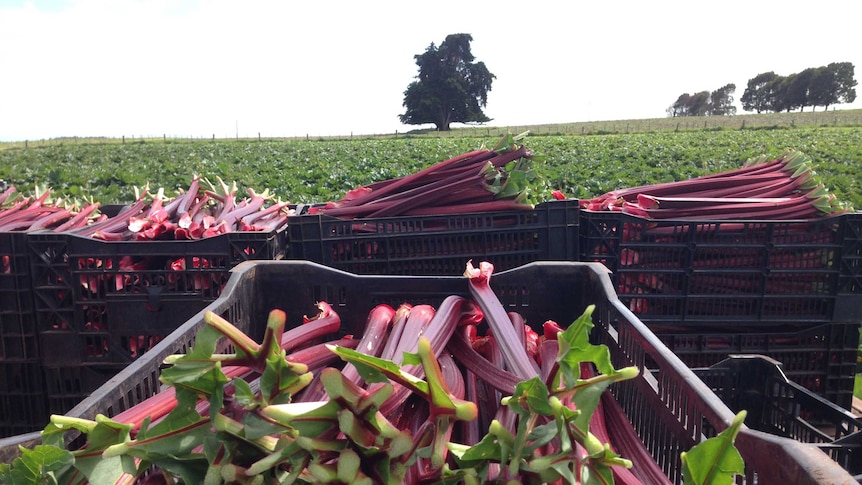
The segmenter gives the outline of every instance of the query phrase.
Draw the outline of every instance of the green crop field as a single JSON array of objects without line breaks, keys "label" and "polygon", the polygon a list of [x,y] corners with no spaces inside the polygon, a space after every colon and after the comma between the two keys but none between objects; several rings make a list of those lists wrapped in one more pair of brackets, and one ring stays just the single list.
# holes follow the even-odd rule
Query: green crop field
[{"label": "green crop field", "polygon": [[298,203],[322,202],[340,197],[346,190],[362,184],[406,174],[484,144],[492,147],[503,133],[531,130],[524,143],[539,157],[534,165],[542,180],[536,194],[537,201],[547,199],[551,189],[562,189],[569,197],[588,198],[621,187],[683,179],[738,167],[747,159],[761,155],[776,156],[791,147],[811,157],[823,182],[840,199],[862,209],[862,114],[859,110],[847,111],[723,117],[605,122],[605,129],[596,124],[549,125],[496,128],[488,127],[459,129],[448,133],[419,132],[390,136],[334,138],[181,140],[166,138],[128,140],[106,139],[72,139],[0,144],[0,178],[26,192],[35,186],[48,187],[57,195],[94,199],[105,204],[131,202],[135,187],[165,188],[167,194],[187,186],[194,174],[236,182],[240,188],[269,189],[282,199]]}]

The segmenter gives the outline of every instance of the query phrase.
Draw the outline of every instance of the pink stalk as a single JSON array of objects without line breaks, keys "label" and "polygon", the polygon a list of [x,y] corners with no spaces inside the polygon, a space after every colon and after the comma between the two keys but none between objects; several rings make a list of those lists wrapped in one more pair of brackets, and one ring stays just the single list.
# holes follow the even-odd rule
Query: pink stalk
[{"label": "pink stalk", "polygon": [[73,216],[70,210],[64,209],[60,209],[54,212],[50,212],[36,220],[27,228],[28,231],[32,231],[49,228],[69,219]]},{"label": "pink stalk", "polygon": [[473,267],[472,262],[468,261],[464,275],[469,279],[469,290],[485,315],[487,322],[497,340],[509,369],[522,380],[528,380],[538,375],[538,369],[534,360],[529,357],[523,345],[519,345],[520,340],[513,327],[506,311],[490,286],[490,279],[493,272],[493,265],[488,262],[481,262],[479,268]]},{"label": "pink stalk", "polygon": [[744,166],[739,168],[712,174],[709,174],[698,177],[702,179],[719,178],[742,175],[746,175],[779,171],[783,169],[786,164],[784,158],[777,158],[770,161],[762,163]]},{"label": "pink stalk", "polygon": [[70,233],[90,236],[97,231],[103,234],[110,233],[117,233],[126,231],[129,219],[140,214],[146,208],[146,202],[141,197],[114,217],[106,219],[103,221],[70,231]]},{"label": "pink stalk", "polygon": [[[358,351],[364,354],[376,357],[380,356],[388,338],[389,332],[396,310],[386,304],[381,304],[374,307],[369,313],[363,333],[357,348]],[[358,385],[362,385],[363,381],[357,369],[353,364],[348,362],[342,369],[342,374],[344,378]]]},{"label": "pink stalk", "polygon": [[4,232],[26,230],[35,223],[37,223],[44,218],[52,216],[60,208],[49,208],[53,210],[46,210],[50,207],[33,207],[17,211],[17,217],[11,218],[0,225],[0,232]]},{"label": "pink stalk", "polygon": [[85,206],[76,214],[66,222],[54,228],[54,231],[59,232],[63,232],[67,230],[74,229],[82,226],[86,221],[100,206],[100,202],[95,202]]},{"label": "pink stalk", "polygon": [[204,194],[191,205],[186,212],[179,217],[179,225],[181,228],[188,229],[199,214],[202,215],[202,209],[211,199],[209,195]]},{"label": "pink stalk", "polygon": [[260,219],[275,216],[290,205],[288,202],[279,202],[271,205],[263,209],[247,215],[241,218],[242,221],[247,224],[252,225]]},{"label": "pink stalk", "polygon": [[231,211],[226,213],[222,212],[216,219],[216,223],[224,221],[230,226],[234,226],[236,222],[240,220],[244,217],[259,211],[265,201],[263,197],[253,192],[253,190],[249,189],[250,195],[250,199],[244,204],[235,208]]},{"label": "pink stalk", "polygon": [[272,232],[280,228],[286,224],[289,216],[286,214],[281,214],[259,220],[253,225],[243,230],[258,232]]},{"label": "pink stalk", "polygon": [[0,205],[1,205],[7,201],[11,195],[17,191],[16,187],[14,185],[10,185],[5,189],[1,195],[0,193]]},{"label": "pink stalk", "polygon": [[438,163],[405,177],[400,178],[377,190],[372,190],[353,199],[348,201],[342,201],[344,207],[363,204],[368,202],[396,192],[400,190],[405,186],[422,179],[428,174],[441,170],[448,166],[470,159],[494,153],[486,149],[482,149],[462,154]]},{"label": "pink stalk", "polygon": [[312,318],[304,317],[304,321],[301,325],[285,331],[281,337],[280,347],[288,352],[299,346],[304,344],[309,341],[328,335],[334,334],[340,329],[341,321],[340,317],[327,302],[322,301],[317,303],[318,314]]},{"label": "pink stalk", "polygon": [[515,387],[521,379],[516,376],[495,363],[490,361],[474,349],[467,336],[462,332],[457,332],[447,343],[447,348],[456,358],[460,362],[470,371],[496,389],[505,394],[510,394],[514,392]]},{"label": "pink stalk", "polygon": [[386,360],[394,360],[395,351],[399,343],[412,307],[410,303],[402,303],[396,310],[390,330],[390,333],[381,352],[380,357]]},{"label": "pink stalk", "polygon": [[188,214],[190,209],[193,205],[198,196],[200,184],[200,176],[195,176],[192,180],[187,192],[180,197],[176,197],[180,202],[176,209],[177,216],[181,218],[187,214]]},{"label": "pink stalk", "polygon": [[0,225],[8,221],[12,221],[16,215],[18,211],[23,210],[23,208],[30,203],[31,199],[30,197],[26,197],[17,201],[10,207],[4,210],[0,211]]}]

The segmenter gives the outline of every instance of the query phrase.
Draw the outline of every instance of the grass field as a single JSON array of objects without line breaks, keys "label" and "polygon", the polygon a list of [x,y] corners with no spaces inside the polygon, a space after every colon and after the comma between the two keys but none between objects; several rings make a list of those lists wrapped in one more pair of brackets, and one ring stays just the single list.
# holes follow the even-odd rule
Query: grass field
[{"label": "grass field", "polygon": [[[300,203],[320,202],[335,199],[354,186],[409,173],[442,159],[486,145],[493,145],[505,131],[494,132],[492,128],[472,128],[443,133],[414,133],[407,135],[352,138],[179,140],[166,138],[128,140],[106,139],[71,139],[1,145],[0,154],[0,178],[26,191],[38,184],[71,197],[91,197],[104,203],[127,203],[134,198],[134,187],[164,187],[168,193],[187,185],[195,173],[237,182],[241,186],[270,190],[282,199]],[[535,125],[525,142],[541,159],[534,165],[542,180],[537,197],[547,196],[552,188],[562,190],[571,197],[587,198],[621,187],[676,180],[738,167],[747,159],[764,154],[776,157],[790,147],[809,154],[826,186],[842,200],[862,208],[862,125],[854,121],[860,112],[835,111],[836,123],[818,125],[828,113],[791,113],[796,116],[746,115],[746,129],[668,129],[641,131],[650,120],[628,121],[629,131],[580,134],[574,125]],[[684,120],[693,124],[738,121],[740,116]],[[513,127],[512,133],[525,132],[527,127]],[[771,124],[757,129],[753,120]],[[652,120],[667,123],[675,120]]]}]

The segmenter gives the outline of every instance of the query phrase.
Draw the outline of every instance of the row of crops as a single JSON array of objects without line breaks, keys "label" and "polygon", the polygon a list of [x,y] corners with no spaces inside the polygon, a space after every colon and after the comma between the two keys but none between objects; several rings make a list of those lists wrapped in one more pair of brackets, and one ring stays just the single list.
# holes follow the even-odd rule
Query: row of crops
[{"label": "row of crops", "polygon": [[[270,189],[276,196],[298,204],[331,200],[357,185],[407,174],[454,154],[496,143],[497,137],[466,137],[329,140],[269,140],[159,141],[94,144],[69,144],[0,150],[0,178],[23,189],[39,185],[70,197],[91,198],[107,203],[127,203],[134,200],[134,188],[148,184],[168,190],[185,186],[193,173],[235,181],[241,186]],[[811,156],[823,181],[838,197],[856,207],[862,207],[862,185],[857,176],[862,166],[862,127],[823,127],[798,129],[661,132],[581,136],[533,134],[527,138],[527,146],[542,158],[534,165],[546,190],[538,195],[540,202],[551,189],[561,189],[568,197],[587,198],[618,188],[687,178],[737,167],[746,159],[763,154],[777,155],[792,147]]]}]

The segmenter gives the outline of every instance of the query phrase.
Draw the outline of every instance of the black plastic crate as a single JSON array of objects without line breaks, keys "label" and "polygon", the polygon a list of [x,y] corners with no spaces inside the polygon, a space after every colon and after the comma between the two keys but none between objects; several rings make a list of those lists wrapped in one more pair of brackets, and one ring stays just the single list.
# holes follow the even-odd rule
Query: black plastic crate
[{"label": "black plastic crate", "polygon": [[708,367],[722,361],[732,354],[762,354],[782,363],[784,372],[788,378],[821,397],[845,409],[850,409],[852,405],[860,334],[860,323],[835,322],[823,324],[788,324],[775,327],[755,327],[751,330],[734,329],[728,330],[713,329],[709,331],[691,330],[654,326],[650,327],[668,348],[690,367]]},{"label": "black plastic crate", "polygon": [[[852,295],[862,293],[862,211],[844,215],[845,227],[842,240],[843,243],[838,293]],[[862,305],[856,305],[854,315],[858,320],[862,320]]]},{"label": "black plastic crate", "polygon": [[[490,284],[508,309],[522,313],[531,325],[541,325],[547,318],[567,323],[573,321],[590,304],[597,304],[593,339],[609,347],[615,367],[636,365],[643,371],[638,378],[612,385],[610,389],[642,439],[674,483],[682,483],[679,453],[726,427],[733,417],[731,410],[637,318],[615,297],[608,271],[600,265],[575,262],[536,262],[495,274]],[[465,278],[456,276],[355,275],[307,261],[246,262],[236,268],[222,296],[80,403],[66,414],[91,419],[98,413],[113,416],[159,391],[158,376],[165,356],[190,348],[196,332],[204,326],[203,313],[210,310],[222,316],[256,339],[260,339],[268,312],[274,308],[286,310],[289,326],[299,325],[303,315],[316,313],[315,302],[322,300],[331,303],[341,316],[344,333],[359,333],[370,309],[378,303],[399,304],[403,302],[438,304],[449,294],[469,295]],[[780,476],[793,476],[797,483],[851,483],[852,478],[837,463],[811,445],[745,428],[736,440],[746,462],[747,483],[779,483]],[[15,456],[19,444],[31,446],[39,441],[38,434],[28,434],[0,441],[0,462]]]},{"label": "black plastic crate", "polygon": [[754,429],[816,445],[822,449],[852,475],[862,475],[862,420],[846,409],[842,408],[801,386],[786,374],[781,363],[765,356],[750,354],[746,355],[734,355],[708,368],[692,369],[733,411],[747,410],[746,424]]},{"label": "black plastic crate", "polygon": [[0,232],[0,365],[11,362],[31,362],[38,359],[38,336],[33,307],[32,287],[26,233],[22,232]]},{"label": "black plastic crate", "polygon": [[287,233],[290,259],[314,261],[328,266],[358,274],[435,275],[455,275],[463,272],[465,260],[493,260],[497,270],[511,269],[529,262],[548,260],[574,261],[578,259],[578,241],[579,207],[576,199],[540,203],[532,210],[514,210],[432,216],[408,216],[379,218],[343,219],[319,214],[290,217]]},{"label": "black plastic crate", "polygon": [[12,436],[44,428],[46,418],[49,414],[46,406],[44,380],[41,366],[37,363],[25,362],[0,362],[0,438]]},{"label": "black plastic crate", "polygon": [[[49,414],[64,414],[73,408],[106,382],[126,367],[122,364],[93,363],[86,365],[51,367],[43,367],[45,390],[41,397],[45,402],[45,406]],[[43,422],[40,428],[45,426]]]},{"label": "black plastic crate", "polygon": [[580,260],[601,262],[614,272],[613,278],[619,298],[647,324],[681,322],[690,325],[710,325],[717,321],[743,323],[749,325],[789,320],[829,322],[862,320],[862,295],[859,238],[862,231],[857,214],[845,214],[811,221],[734,221],[650,220],[619,212],[603,212],[582,210],[580,226]]},{"label": "black plastic crate", "polygon": [[269,260],[282,258],[279,233],[235,232],[197,240],[169,241],[107,241],[67,234],[40,232],[28,235],[33,283],[33,294],[42,364],[47,367],[87,365],[91,363],[128,363],[146,352],[161,339],[219,296],[229,277],[229,269],[246,260]]}]

